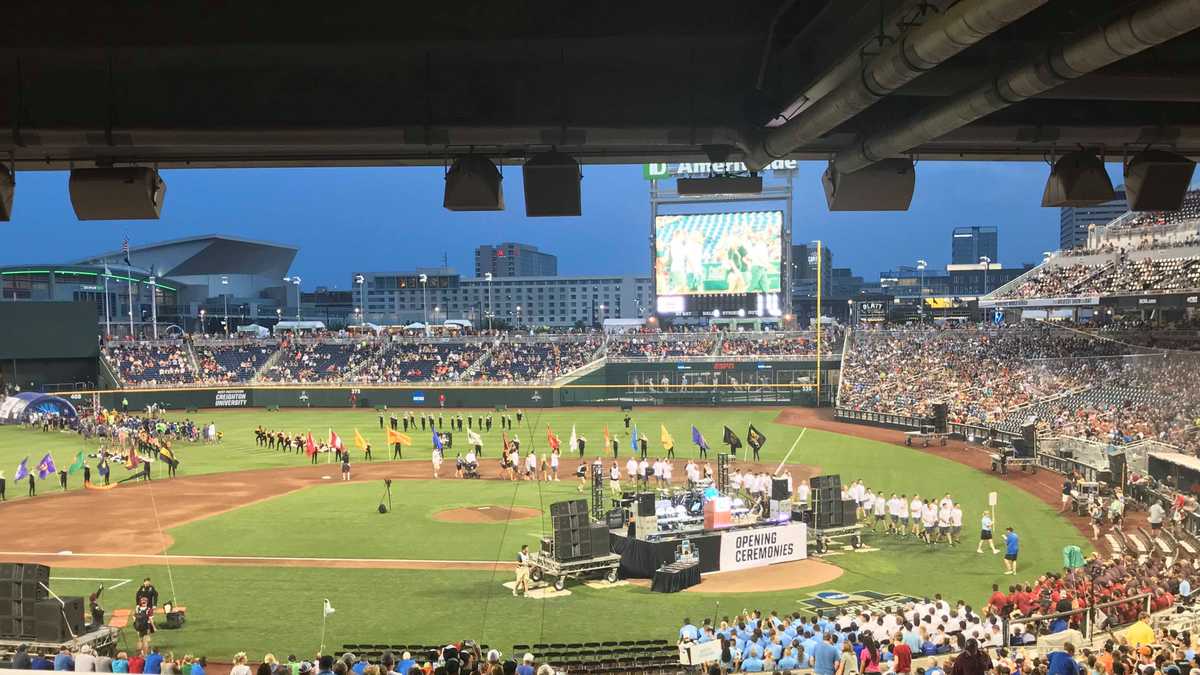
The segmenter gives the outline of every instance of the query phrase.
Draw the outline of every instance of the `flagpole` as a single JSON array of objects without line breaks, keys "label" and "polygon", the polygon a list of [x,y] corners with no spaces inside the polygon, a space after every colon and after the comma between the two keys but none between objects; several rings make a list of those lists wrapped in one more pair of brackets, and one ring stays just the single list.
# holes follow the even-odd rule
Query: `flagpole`
[{"label": "flagpole", "polygon": [[133,299],[133,281],[131,264],[127,262],[127,280],[128,298],[129,320],[130,337],[134,340],[134,322]]},{"label": "flagpole", "polygon": [[322,620],[321,637],[319,651],[322,655],[324,652],[325,644],[327,613],[325,610],[325,606],[323,603],[322,610]]},{"label": "flagpole", "polygon": [[821,314],[822,304],[822,294],[823,256],[821,240],[816,240],[817,264],[817,282],[816,315],[817,322],[816,331],[816,407],[821,407],[821,358],[822,318]]},{"label": "flagpole", "polygon": [[106,339],[111,339],[110,309],[109,304],[109,290],[108,286],[109,270],[107,262],[105,258],[104,265],[104,296],[105,318],[105,334]]}]

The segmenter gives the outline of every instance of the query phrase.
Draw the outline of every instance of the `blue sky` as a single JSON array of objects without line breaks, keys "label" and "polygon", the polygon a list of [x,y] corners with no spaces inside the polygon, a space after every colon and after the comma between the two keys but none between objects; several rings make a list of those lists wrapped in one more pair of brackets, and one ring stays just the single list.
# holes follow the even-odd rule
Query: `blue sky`
[{"label": "blue sky", "polygon": [[[79,222],[70,207],[65,172],[20,172],[13,221],[0,224],[5,236],[0,265],[62,262],[118,247],[126,233],[134,245],[199,234],[227,234],[296,245],[300,249],[293,271],[303,277],[305,289],[320,285],[345,289],[356,270],[396,270],[439,265],[445,252],[450,266],[471,275],[475,245],[505,241],[528,242],[559,256],[559,274],[648,273],[649,183],[642,178],[641,166],[584,166],[582,218],[525,218],[519,169],[505,168],[505,212],[455,213],[441,208],[443,179],[440,168],[225,170],[163,171],[169,187],[161,221]],[[951,228],[962,225],[996,225],[1000,230],[1000,260],[1007,266],[1041,260],[1041,251],[1058,248],[1058,210],[1039,207],[1048,167],[1040,163],[918,163],[916,191],[910,211],[891,213],[832,213],[827,210],[819,179],[824,163],[808,162],[800,164],[795,185],[794,239],[798,242],[819,238],[834,250],[834,266],[849,266],[868,280],[877,280],[879,272],[923,258],[938,268],[949,260]]]}]

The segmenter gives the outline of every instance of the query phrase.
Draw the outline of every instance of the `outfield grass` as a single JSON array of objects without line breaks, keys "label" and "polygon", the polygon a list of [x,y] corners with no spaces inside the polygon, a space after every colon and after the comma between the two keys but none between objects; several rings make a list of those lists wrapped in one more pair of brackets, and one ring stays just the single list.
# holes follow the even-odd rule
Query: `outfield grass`
[{"label": "outfield grass", "polygon": [[[573,585],[571,597],[539,602],[513,598],[500,585],[509,574],[466,571],[338,570],[318,567],[174,567],[171,571],[178,601],[189,606],[190,621],[183,631],[158,633],[158,643],[174,650],[226,658],[237,650],[310,653],[318,646],[321,599],[328,597],[338,610],[330,622],[329,646],[350,642],[434,642],[472,636],[507,650],[511,643],[591,638],[671,637],[684,615],[725,614],[749,607],[790,611],[818,589],[747,594],[657,594],[632,586],[599,591]],[[572,479],[549,485],[444,479],[440,481],[400,481],[393,485],[395,512],[384,517],[373,512],[382,490],[377,484],[325,484],[172,529],[173,553],[274,556],[510,560],[521,542],[534,543],[542,528],[536,518],[499,525],[436,522],[429,516],[445,508],[483,504],[528,506],[547,510],[551,501],[578,496]],[[979,606],[994,582],[1007,582],[999,556],[974,554],[979,515],[989,490],[999,493],[998,525],[1013,525],[1022,536],[1022,579],[1061,566],[1061,548],[1070,543],[1090,548],[1076,530],[1042,502],[992,476],[912,449],[809,429],[788,461],[814,465],[849,480],[860,477],[875,489],[932,496],[950,492],[964,503],[964,548],[931,550],[911,540],[868,539],[880,552],[846,554],[829,559],[847,572],[824,588],[848,591],[870,590],[925,595],[935,592]],[[291,431],[312,429],[315,437],[331,426],[348,440],[356,427],[374,441],[381,435],[373,411],[292,411],[277,413],[254,410],[199,414],[198,421],[215,420],[227,435],[219,447],[183,447],[181,474],[303,464],[299,457],[255,448],[251,431],[258,423]],[[771,423],[776,410],[729,408],[638,411],[634,419],[657,448],[659,424],[666,424],[678,444],[680,459],[691,455],[689,424],[696,423],[715,447],[724,423],[743,433],[749,419],[769,438],[763,461],[778,461],[801,430]],[[559,409],[531,415],[530,427],[520,432],[525,445],[544,446],[546,422],[565,440],[573,421],[589,437],[589,456],[598,452],[604,423],[616,434],[624,430],[617,411]],[[0,467],[14,467],[21,457],[54,448],[80,448],[73,436],[0,428]],[[58,569],[55,576],[140,578],[151,574],[165,598],[171,586],[165,566],[150,566],[98,571]],[[55,591],[73,594],[90,591],[91,582],[59,580]],[[106,600],[109,609],[131,602],[133,589],[126,585]],[[428,445],[418,431],[414,460],[428,464]],[[484,444],[493,453],[500,440],[496,426]],[[574,463],[564,460],[564,479]]]}]

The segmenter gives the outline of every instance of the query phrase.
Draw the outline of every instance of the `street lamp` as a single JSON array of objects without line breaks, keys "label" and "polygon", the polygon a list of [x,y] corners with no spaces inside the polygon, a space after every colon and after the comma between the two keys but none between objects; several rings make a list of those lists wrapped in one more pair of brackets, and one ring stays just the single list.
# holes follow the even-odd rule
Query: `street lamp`
[{"label": "street lamp", "polygon": [[294,276],[290,277],[284,277],[283,281],[288,282],[294,285],[296,290],[296,319],[300,321],[301,315],[300,286],[302,279],[298,276]]},{"label": "street lamp", "polygon": [[984,264],[983,283],[983,290],[982,294],[987,294],[988,288],[987,274],[992,260],[987,256],[983,256],[979,258],[979,262]]},{"label": "street lamp", "polygon": [[1043,259],[1043,263],[1047,262],[1054,257],[1054,252],[1048,251],[1042,251]]},{"label": "street lamp", "polygon": [[520,329],[521,321],[521,306],[517,305],[515,308],[516,314],[516,324],[515,328],[518,330]]},{"label": "street lamp", "polygon": [[[849,325],[854,326],[854,299],[847,299],[848,307],[848,319]],[[922,302],[923,305],[923,299]]]},{"label": "street lamp", "polygon": [[606,309],[606,305],[602,302],[598,307],[598,314],[596,322],[598,325],[602,325],[603,321],[604,313]]},{"label": "street lamp", "polygon": [[440,306],[436,305],[435,305],[433,309],[433,314],[434,322],[437,322],[440,309]]},{"label": "street lamp", "polygon": [[427,299],[427,286],[428,276],[425,274],[419,274],[419,280],[422,286],[423,296],[423,312],[425,327],[425,333],[429,334],[429,323]]},{"label": "street lamp", "polygon": [[206,310],[202,308],[199,312],[200,322],[201,334],[206,334],[206,327],[205,322]]},{"label": "street lamp", "polygon": [[366,321],[361,317],[364,317],[366,308],[365,289],[365,276],[361,274],[356,274],[354,277],[354,282],[359,285],[360,291],[360,305],[359,309],[356,313],[360,315],[360,322]]},{"label": "street lamp", "polygon": [[924,272],[927,266],[927,262],[920,258],[917,262],[917,269],[919,273],[920,283],[919,317],[923,317],[924,297],[925,290],[924,285]]},{"label": "street lamp", "polygon": [[[224,317],[223,324],[225,327],[225,335],[227,339],[229,335],[228,295],[227,291],[223,289],[222,294],[224,306]],[[229,286],[229,281],[228,276],[222,274],[220,281],[222,286]]]},{"label": "street lamp", "polygon": [[492,317],[493,313],[492,302],[492,289],[493,273],[488,271],[485,275],[485,279],[487,283],[488,297],[488,308],[487,310],[488,326],[489,333],[492,329]]}]

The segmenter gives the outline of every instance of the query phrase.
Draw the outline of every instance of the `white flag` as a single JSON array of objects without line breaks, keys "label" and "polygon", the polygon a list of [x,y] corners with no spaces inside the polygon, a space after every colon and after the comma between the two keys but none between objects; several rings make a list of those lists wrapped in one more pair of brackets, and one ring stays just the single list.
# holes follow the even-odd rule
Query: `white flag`
[{"label": "white flag", "polygon": [[476,432],[472,430],[468,430],[467,435],[467,439],[469,444],[482,446],[482,439]]},{"label": "white flag", "polygon": [[576,432],[576,428],[573,423],[571,433],[569,441],[569,447],[571,451],[576,452],[578,451],[578,438]]},{"label": "white flag", "polygon": [[328,599],[324,599],[323,604],[323,616],[327,618],[329,616],[335,613],[336,610],[332,607],[330,602]]}]

